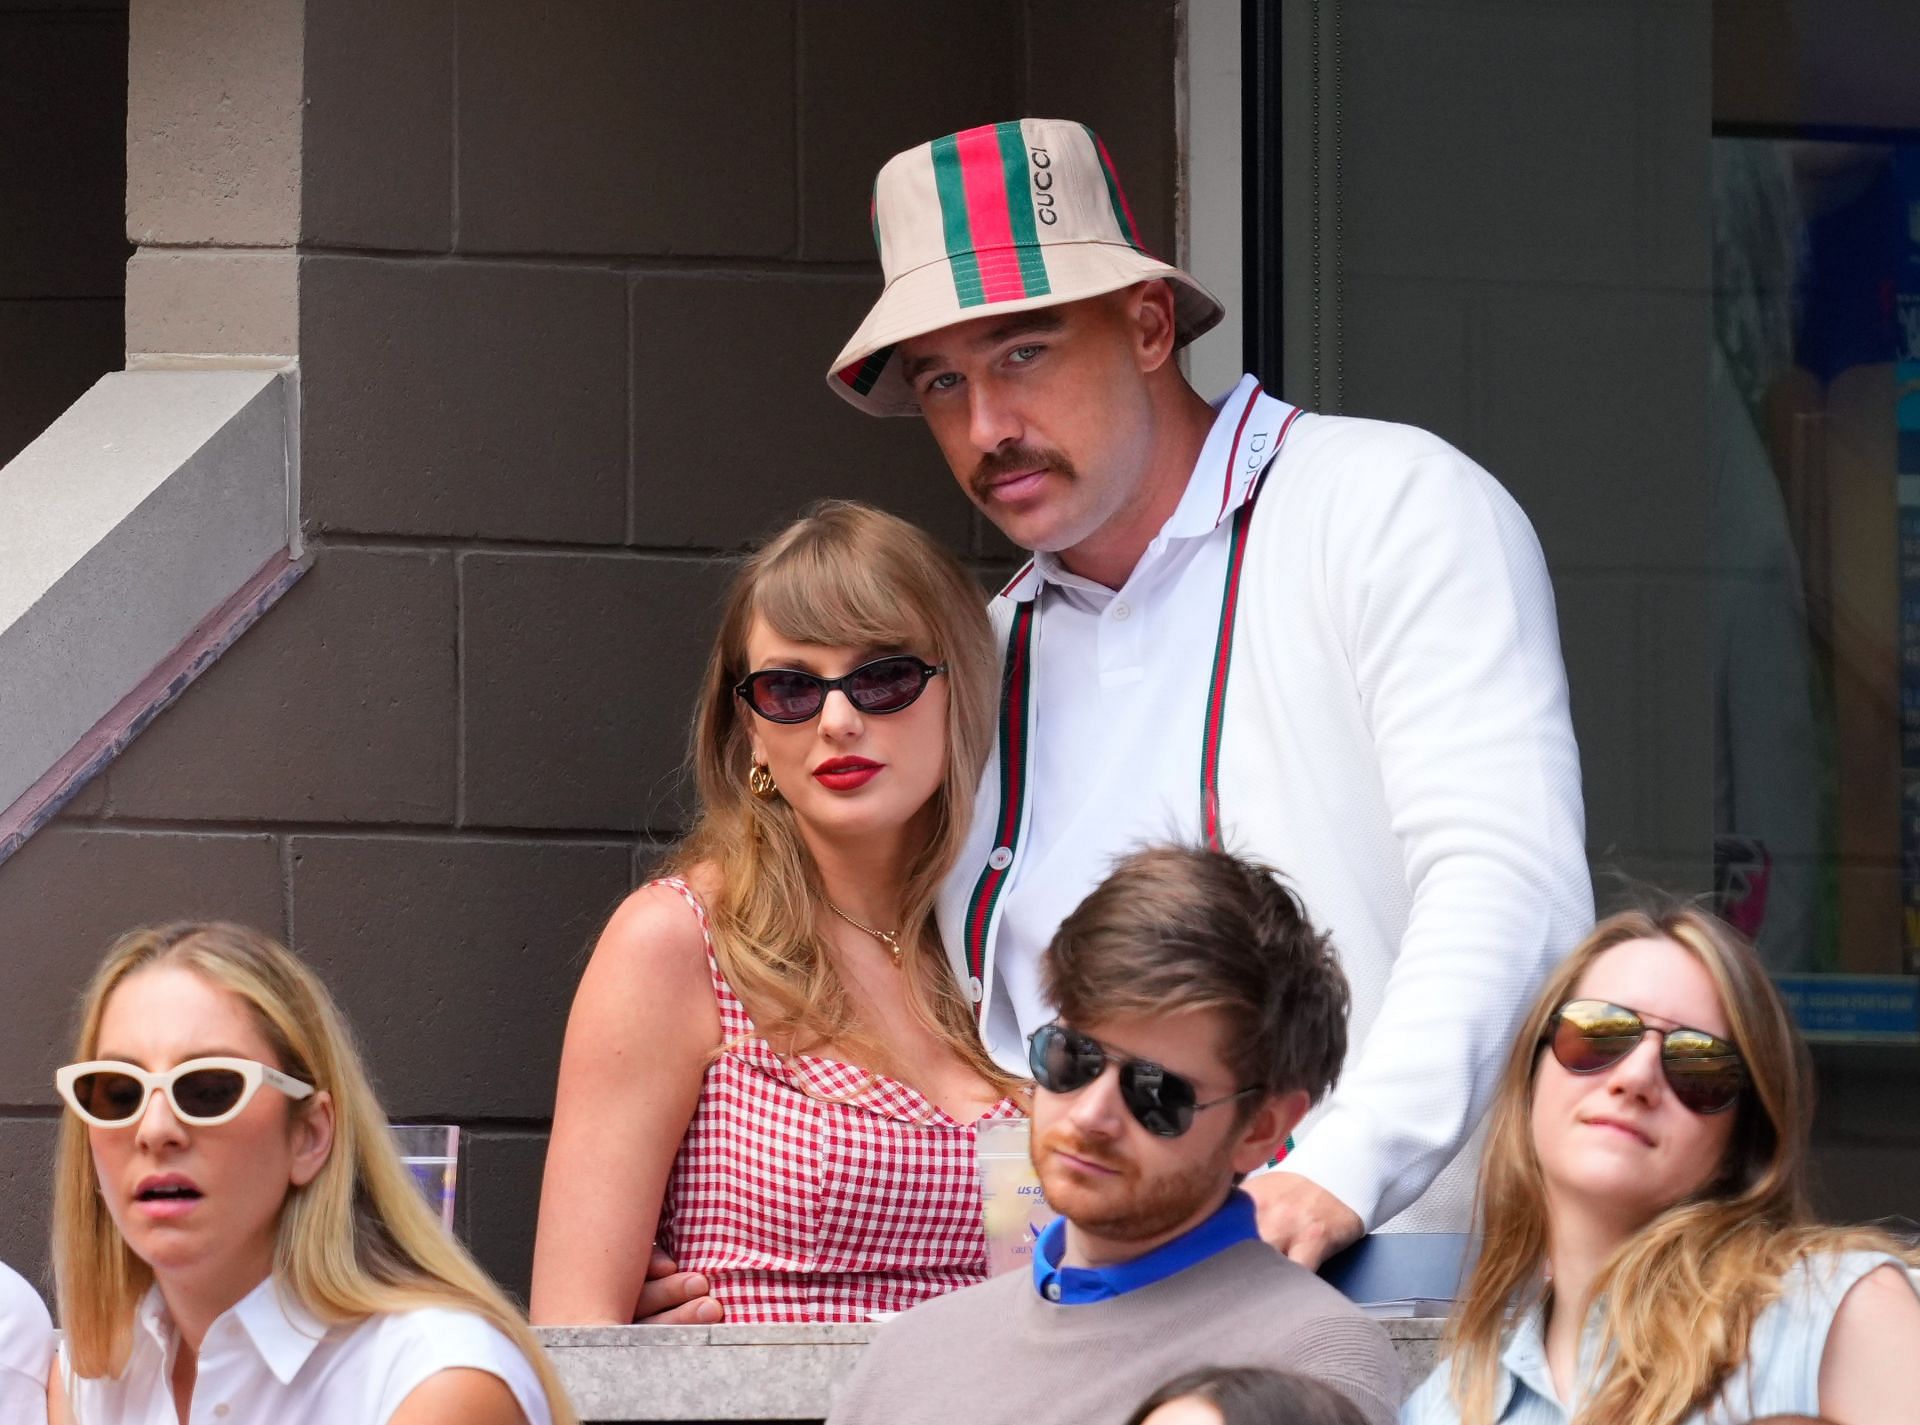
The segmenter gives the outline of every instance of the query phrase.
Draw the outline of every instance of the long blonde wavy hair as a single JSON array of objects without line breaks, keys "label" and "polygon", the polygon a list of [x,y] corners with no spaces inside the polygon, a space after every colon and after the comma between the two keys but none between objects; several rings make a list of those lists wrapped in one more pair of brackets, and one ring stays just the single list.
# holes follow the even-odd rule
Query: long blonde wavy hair
[{"label": "long blonde wavy hair", "polygon": [[[1595,1279],[1593,1299],[1603,1301],[1600,1368],[1571,1425],[1670,1425],[1711,1399],[1745,1358],[1755,1317],[1779,1294],[1783,1272],[1809,1253],[1867,1249],[1920,1261],[1902,1242],[1874,1229],[1824,1226],[1813,1221],[1806,1182],[1812,1109],[1812,1065],[1804,1042],[1752,947],[1725,923],[1690,905],[1656,910],[1628,910],[1602,921],[1563,961],[1540,991],[1509,1054],[1491,1109],[1477,1203],[1482,1250],[1448,1330],[1452,1396],[1464,1425],[1491,1425],[1508,1307],[1532,1308],[1547,1295],[1548,1209],[1530,1124],[1532,1089],[1549,1021],[1596,958],[1619,944],[1645,938],[1668,940],[1695,956],[1711,978],[1749,1075],[1725,1158],[1715,1179],[1694,1195],[1667,1208],[1615,1250]],[[1563,1302],[1554,1309],[1585,1310],[1587,1303]]]},{"label": "long blonde wavy hair", "polygon": [[[444,1307],[476,1313],[502,1331],[523,1352],[541,1381],[555,1425],[576,1425],[577,1416],[523,1316],[443,1227],[403,1165],[349,1029],[319,977],[289,951],[259,932],[226,923],[187,923],[132,931],[114,942],[84,995],[74,1061],[95,1057],[102,1017],[111,994],[130,977],[156,966],[183,967],[246,1004],[282,1070],[330,1094],[334,1107],[334,1139],[326,1163],[308,1184],[290,1189],[279,1216],[273,1270],[283,1291],[323,1321],[342,1322],[423,1307]],[[130,1249],[107,1211],[84,1123],[70,1112],[63,1116],[57,1146],[53,1244],[60,1311],[75,1375],[92,1378],[116,1375],[126,1365],[137,1303],[153,1281],[152,1269]]]},{"label": "long blonde wavy hair", "polygon": [[947,668],[947,755],[943,776],[924,818],[927,836],[909,864],[901,905],[902,969],[913,1013],[973,1071],[1004,1094],[1021,1082],[995,1065],[982,1046],[969,1000],[961,992],[934,925],[934,900],[970,826],[977,784],[995,731],[999,672],[982,590],[955,559],[911,523],[857,502],[829,501],[815,505],[746,560],[730,587],[699,695],[690,754],[701,810],[692,832],[668,857],[667,870],[680,875],[705,866],[718,874],[708,909],[717,958],[732,987],[754,1006],[759,1031],[784,1053],[798,1053],[829,1043],[855,1048],[873,1068],[898,1068],[859,1019],[816,922],[825,892],[792,810],[783,797],[755,798],[746,787],[751,755],[747,719],[753,716],[733,690],[747,672],[747,637],[756,617],[788,640],[821,645],[911,652]]}]

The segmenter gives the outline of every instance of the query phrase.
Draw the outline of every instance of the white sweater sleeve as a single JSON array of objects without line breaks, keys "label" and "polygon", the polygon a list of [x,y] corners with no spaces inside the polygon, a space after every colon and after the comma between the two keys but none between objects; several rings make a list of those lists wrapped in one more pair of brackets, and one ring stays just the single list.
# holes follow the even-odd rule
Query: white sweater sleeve
[{"label": "white sweater sleeve", "polygon": [[1542,553],[1525,515],[1489,474],[1443,443],[1403,429],[1355,479],[1329,483],[1321,506],[1325,607],[1351,667],[1410,894],[1410,911],[1379,1011],[1319,1120],[1285,1165],[1329,1190],[1373,1228],[1412,1203],[1465,1144],[1484,1111],[1521,1016],[1546,971],[1592,923],[1592,895],[1585,857],[1580,777],[1551,589]]}]

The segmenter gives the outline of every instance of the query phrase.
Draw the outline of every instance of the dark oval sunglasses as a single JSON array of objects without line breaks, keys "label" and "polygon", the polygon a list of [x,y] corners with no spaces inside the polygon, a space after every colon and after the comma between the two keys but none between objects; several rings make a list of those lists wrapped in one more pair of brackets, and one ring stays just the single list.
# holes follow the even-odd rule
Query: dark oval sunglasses
[{"label": "dark oval sunglasses", "polygon": [[1037,1029],[1028,1038],[1030,1071],[1040,1087],[1054,1093],[1072,1093],[1095,1081],[1109,1062],[1119,1065],[1119,1090],[1123,1103],[1148,1133],[1167,1138],[1178,1137],[1189,1131],[1196,1113],[1258,1091],[1252,1086],[1204,1103],[1197,1101],[1197,1091],[1188,1079],[1157,1064],[1120,1055],[1091,1038],[1056,1022]]},{"label": "dark oval sunglasses", "polygon": [[903,710],[919,698],[931,678],[946,671],[945,665],[929,664],[913,654],[900,654],[874,659],[837,678],[827,679],[799,669],[773,668],[753,672],[732,689],[761,718],[785,725],[807,721],[820,713],[830,692],[839,689],[860,712],[883,715]]},{"label": "dark oval sunglasses", "polygon": [[1704,1031],[1683,1026],[1663,1031],[1649,1026],[1635,1010],[1603,1001],[1582,999],[1567,1002],[1553,1015],[1540,1039],[1564,1069],[1576,1074],[1596,1074],[1622,1061],[1649,1031],[1661,1035],[1660,1059],[1666,1081],[1679,1102],[1695,1114],[1712,1115],[1733,1107],[1748,1082],[1744,1063],[1736,1046]]}]

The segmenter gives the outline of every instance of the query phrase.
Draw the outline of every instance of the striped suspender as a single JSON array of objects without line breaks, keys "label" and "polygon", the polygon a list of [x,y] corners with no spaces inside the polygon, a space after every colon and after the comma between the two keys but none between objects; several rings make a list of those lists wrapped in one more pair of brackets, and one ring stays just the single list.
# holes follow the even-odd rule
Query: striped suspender
[{"label": "striped suspender", "polygon": [[970,899],[963,929],[965,955],[969,976],[983,987],[974,1009],[977,1018],[985,1017],[985,953],[995,910],[1006,883],[1022,827],[1026,792],[1026,748],[1030,702],[1033,643],[1038,596],[1020,604],[1009,630],[999,724],[1000,803],[993,848]]},{"label": "striped suspender", "polygon": [[[1017,855],[1024,821],[1034,642],[1043,591],[1019,605],[1008,633],[999,725],[1000,801],[993,847],[969,901],[963,932],[967,972],[983,986],[975,1016],[984,1018],[986,952],[996,910]],[[1272,460],[1270,456],[1233,519],[1205,720],[1200,789],[1203,833],[1210,849],[1222,849],[1218,777],[1225,704],[1242,571],[1254,507]],[[1300,410],[1291,410],[1274,438],[1275,456]],[[1257,387],[1247,407],[1248,416],[1261,393]],[[1228,459],[1230,463],[1239,455],[1238,437]]]}]

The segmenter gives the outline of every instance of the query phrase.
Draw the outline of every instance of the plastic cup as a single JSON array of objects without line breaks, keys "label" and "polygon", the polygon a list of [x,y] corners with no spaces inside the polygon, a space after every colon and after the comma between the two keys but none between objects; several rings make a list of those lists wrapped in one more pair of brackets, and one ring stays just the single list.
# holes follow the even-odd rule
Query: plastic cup
[{"label": "plastic cup", "polygon": [[454,1226],[460,1128],[456,1125],[396,1125],[391,1128],[401,1157],[429,1204],[450,1232]]},{"label": "plastic cup", "polygon": [[1030,1265],[1038,1234],[1058,1215],[1046,1202],[1031,1161],[1029,1120],[1019,1119],[982,1124],[977,1135],[977,1162],[981,1188],[989,1276]]}]

